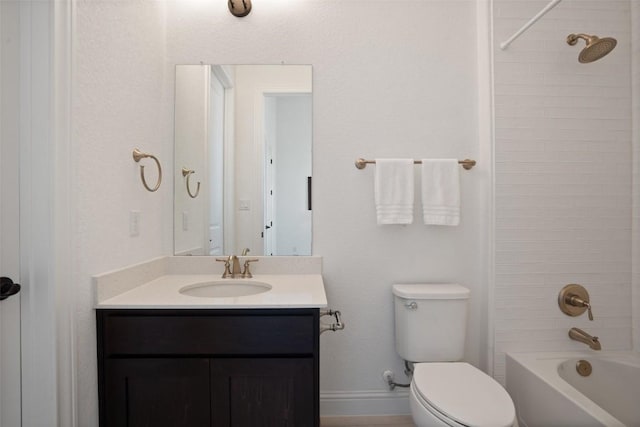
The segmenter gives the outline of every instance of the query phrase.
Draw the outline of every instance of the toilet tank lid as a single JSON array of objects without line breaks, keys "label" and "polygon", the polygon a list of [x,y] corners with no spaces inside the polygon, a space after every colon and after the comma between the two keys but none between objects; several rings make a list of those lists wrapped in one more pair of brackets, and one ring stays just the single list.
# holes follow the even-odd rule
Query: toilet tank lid
[{"label": "toilet tank lid", "polygon": [[393,294],[401,298],[418,299],[467,299],[470,293],[469,289],[457,284],[394,284],[392,287]]}]

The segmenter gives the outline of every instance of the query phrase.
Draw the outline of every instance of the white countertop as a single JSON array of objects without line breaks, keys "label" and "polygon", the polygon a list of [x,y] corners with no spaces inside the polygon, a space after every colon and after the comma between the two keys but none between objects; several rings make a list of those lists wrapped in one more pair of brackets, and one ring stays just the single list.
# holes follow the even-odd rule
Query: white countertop
[{"label": "white countertop", "polygon": [[100,309],[111,308],[178,308],[199,309],[275,308],[317,308],[326,307],[327,303],[322,276],[318,274],[310,274],[304,275],[293,274],[289,275],[256,275],[251,279],[224,279],[225,282],[250,282],[254,281],[267,283],[272,286],[271,290],[258,294],[245,296],[216,298],[184,295],[179,292],[182,287],[198,283],[212,281],[223,281],[219,276],[203,275],[169,275],[163,276],[121,294],[98,303],[96,307]]},{"label": "white countertop", "polygon": [[[272,285],[269,291],[253,295],[230,297],[202,297],[185,295],[179,292],[181,288],[198,283],[214,281],[218,282],[223,281],[219,272],[202,271],[192,266],[194,262],[200,264],[199,260],[190,259],[180,260],[175,257],[163,257],[112,272],[107,273],[94,277],[97,309],[202,309],[285,308],[323,308],[328,305],[322,276],[316,267],[294,268],[291,274],[280,274],[276,269],[277,274],[256,274],[250,279],[224,279],[225,282],[233,283],[260,282]],[[308,260],[304,264],[317,264],[321,269],[321,260]],[[183,266],[175,266],[176,262],[180,264],[191,263],[188,269]],[[185,270],[197,272],[197,274],[185,274]],[[208,260],[207,265],[213,263]]]}]

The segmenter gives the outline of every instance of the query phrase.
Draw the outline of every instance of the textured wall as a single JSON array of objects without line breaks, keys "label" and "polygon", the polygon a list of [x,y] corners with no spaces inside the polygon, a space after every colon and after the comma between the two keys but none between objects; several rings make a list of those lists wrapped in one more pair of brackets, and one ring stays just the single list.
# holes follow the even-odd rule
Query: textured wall
[{"label": "textured wall", "polygon": [[631,10],[632,48],[632,107],[633,129],[632,135],[633,163],[633,224],[632,228],[633,248],[633,262],[632,266],[633,272],[632,280],[633,292],[633,342],[635,351],[640,351],[640,3],[636,1],[631,1]]},{"label": "textured wall", "polygon": [[[631,101],[629,1],[564,1],[503,52],[497,46],[546,5],[546,1],[516,1],[496,0],[494,4],[495,68],[496,245],[495,262],[495,350],[494,375],[502,381],[504,373],[504,353],[508,351],[535,351],[581,349],[584,345],[568,340],[567,330],[574,325],[600,337],[604,349],[630,349],[631,342]],[[617,37],[619,46],[608,56],[591,64],[578,64],[579,46],[569,47],[564,40],[572,32]],[[586,315],[571,319],[560,312],[557,305],[558,291],[567,283],[582,283],[591,293],[595,322],[588,322]]]},{"label": "textured wall", "polygon": [[[407,227],[377,227],[373,203],[373,165],[361,171],[352,165],[357,157],[427,157],[484,158],[478,136],[476,62],[475,29],[476,1],[361,1],[313,0],[292,2],[256,1],[251,15],[240,20],[229,14],[225,1],[184,1],[176,2],[77,2],[74,142],[77,146],[78,212],[76,281],[78,289],[78,390],[79,426],[96,425],[97,410],[94,324],[89,276],[172,251],[172,190],[169,179],[154,195],[143,190],[130,151],[136,146],[158,154],[168,169],[172,163],[172,125],[173,69],[175,63],[288,63],[313,65],[314,157],[313,254],[324,256],[324,275],[330,306],[341,310],[347,325],[345,332],[322,334],[321,388],[325,413],[386,413],[407,411],[406,392],[388,392],[380,374],[386,369],[393,369],[401,379],[402,364],[394,349],[391,286],[394,282],[459,282],[472,290],[467,359],[481,367],[486,363],[485,290],[487,204],[485,194],[490,185],[489,164],[481,162],[471,171],[462,173],[462,224],[454,228],[425,227],[419,220]],[[128,214],[133,208],[142,212],[141,236],[137,239],[128,237]]]},{"label": "textured wall", "polygon": [[[72,238],[78,256],[74,263],[76,290],[77,404],[78,426],[97,426],[97,377],[94,303],[90,279],[92,275],[171,253],[173,217],[172,213],[173,191],[171,168],[173,164],[173,109],[171,92],[167,92],[166,74],[169,70],[164,59],[164,4],[160,2],[124,2],[85,1],[76,3],[76,12],[73,84],[73,141],[74,153],[73,190],[75,194],[77,223]],[[139,175],[139,165],[132,160],[132,150],[136,147],[157,156],[163,165],[165,174],[163,184],[157,192],[151,193],[143,188]],[[140,236],[129,237],[129,214],[131,210],[141,211]],[[145,162],[148,181],[155,184],[155,164],[149,158]]]},{"label": "textured wall", "polygon": [[[211,86],[211,68],[198,65],[176,66],[176,84],[174,99],[174,144],[173,163],[167,165],[167,181],[172,176],[174,189],[174,254],[208,255],[210,246],[206,239],[209,235],[209,194],[207,190],[211,169],[208,163],[210,135],[209,123],[211,112],[209,91]],[[190,178],[190,191],[195,192],[199,181],[204,181],[203,191],[195,198],[189,196],[186,186],[186,178],[180,173],[182,166],[195,171]],[[174,165],[178,165],[179,170],[174,169]]]}]

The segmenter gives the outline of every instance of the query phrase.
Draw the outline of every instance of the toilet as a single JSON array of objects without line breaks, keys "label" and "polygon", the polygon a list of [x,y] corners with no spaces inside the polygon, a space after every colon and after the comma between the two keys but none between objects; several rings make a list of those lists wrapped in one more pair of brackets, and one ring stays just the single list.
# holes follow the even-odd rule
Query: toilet
[{"label": "toilet", "polygon": [[410,406],[414,423],[419,427],[451,426],[462,427],[508,427],[517,426],[514,404],[505,389],[495,380],[470,364],[460,361],[463,357],[466,332],[469,292],[468,288],[455,284],[394,284],[393,288],[395,316],[395,340],[397,353],[405,360],[414,363],[414,370],[410,388]]}]

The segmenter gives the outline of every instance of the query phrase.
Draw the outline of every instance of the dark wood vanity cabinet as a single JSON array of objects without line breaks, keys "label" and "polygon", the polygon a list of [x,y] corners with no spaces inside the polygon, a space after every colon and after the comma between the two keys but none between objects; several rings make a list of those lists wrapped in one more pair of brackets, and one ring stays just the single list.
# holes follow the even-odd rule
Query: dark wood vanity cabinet
[{"label": "dark wood vanity cabinet", "polygon": [[191,309],[98,309],[97,316],[100,427],[154,427],[207,426],[224,427],[319,426],[319,309],[231,309],[227,310]]}]

